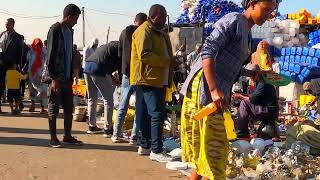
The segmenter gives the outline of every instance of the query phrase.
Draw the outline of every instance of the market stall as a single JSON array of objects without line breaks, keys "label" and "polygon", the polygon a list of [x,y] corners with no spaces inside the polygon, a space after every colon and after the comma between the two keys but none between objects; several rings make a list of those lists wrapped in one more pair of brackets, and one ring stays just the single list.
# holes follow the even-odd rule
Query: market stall
[{"label": "market stall", "polygon": [[[259,57],[264,57],[264,63],[268,57],[272,63],[271,69],[277,74],[276,77],[282,77],[287,82],[279,85],[279,96],[280,114],[277,124],[278,138],[266,139],[257,138],[253,135],[251,139],[241,140],[235,140],[230,142],[229,161],[227,171],[228,178],[233,179],[274,179],[281,178],[288,179],[292,178],[301,179],[320,179],[320,130],[320,116],[317,111],[316,96],[306,93],[303,88],[303,84],[320,78],[320,51],[319,46],[320,40],[320,14],[314,16],[304,8],[299,11],[281,15],[278,11],[276,17],[271,19],[261,26],[254,26],[252,29],[252,48],[254,52],[258,45],[262,40],[269,44],[268,51],[266,56],[259,54]],[[232,1],[218,0],[183,0],[180,9],[181,15],[176,22],[176,27],[203,27],[203,40],[213,31],[213,24],[226,14],[232,12],[243,12],[243,9]],[[185,161],[184,164],[175,164],[169,163],[167,168],[179,170],[183,169],[185,173],[192,165]],[[253,124],[252,128],[257,127]],[[180,140],[176,140],[178,144]],[[179,123],[179,118],[176,118]]]}]

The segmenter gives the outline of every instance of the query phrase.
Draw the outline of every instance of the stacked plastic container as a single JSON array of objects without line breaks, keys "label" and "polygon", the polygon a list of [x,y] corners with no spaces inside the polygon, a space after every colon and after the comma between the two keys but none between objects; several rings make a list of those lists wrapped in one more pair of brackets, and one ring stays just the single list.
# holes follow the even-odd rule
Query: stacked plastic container
[{"label": "stacked plastic container", "polygon": [[309,38],[310,40],[308,44],[310,48],[311,47],[319,43],[320,43],[320,30],[316,30],[318,31],[312,32],[309,34]]},{"label": "stacked plastic container", "polygon": [[270,45],[275,47],[279,49],[281,49],[284,47],[302,46],[306,44],[310,40],[304,34],[300,34],[299,32],[300,28],[300,24],[298,22],[290,20],[284,20],[276,19],[274,20],[265,22],[262,26],[259,26],[255,25],[252,29],[252,36],[253,38],[262,39],[266,40]]},{"label": "stacked plastic container", "polygon": [[186,10],[184,10],[180,16],[176,21],[176,24],[189,24],[191,22],[189,16],[189,12],[187,8]]},{"label": "stacked plastic container", "polygon": [[303,83],[320,77],[320,49],[317,49],[305,47],[292,47],[290,48],[283,48],[281,52],[281,57],[279,62],[281,70],[281,72],[280,73],[286,76],[291,77],[292,81],[299,82],[297,83],[303,84]]},{"label": "stacked plastic container", "polygon": [[223,17],[225,15],[232,12],[238,12],[242,13],[244,9],[240,7],[232,1],[224,0],[184,0],[181,5],[180,16],[176,22],[176,24],[197,24],[203,21],[206,23],[205,26],[204,35],[207,36],[212,32],[213,28],[213,24]]}]

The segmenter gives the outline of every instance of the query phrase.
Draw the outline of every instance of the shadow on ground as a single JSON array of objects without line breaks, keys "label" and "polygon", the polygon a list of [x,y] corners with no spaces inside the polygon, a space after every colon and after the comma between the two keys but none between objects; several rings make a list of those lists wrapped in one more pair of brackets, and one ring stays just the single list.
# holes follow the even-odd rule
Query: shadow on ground
[{"label": "shadow on ground", "polygon": [[[29,138],[21,137],[0,137],[0,144],[4,145],[20,145],[25,146],[44,147],[49,147],[48,143],[50,143],[48,139]],[[137,148],[133,146],[126,146],[112,145],[92,144],[85,144],[80,146],[68,145],[64,145],[63,143],[63,148],[65,149],[84,150],[97,150],[116,151],[121,151],[136,152]]]},{"label": "shadow on ground", "polygon": [[[27,117],[34,118],[48,118],[48,114],[40,114],[40,111],[31,112],[23,111],[22,110],[21,114],[15,115],[13,115],[9,112],[4,112],[0,113],[0,118],[1,116],[6,117],[25,117],[29,118]],[[63,114],[64,113],[59,113],[58,115],[58,119],[60,119],[64,117]]]},{"label": "shadow on ground", "polygon": [[[7,133],[13,133],[30,134],[49,134],[49,130],[41,129],[37,129],[21,128],[4,127],[0,127],[0,132]],[[87,133],[83,131],[79,131],[73,130],[72,133],[75,134],[85,134]],[[62,129],[57,129],[57,133],[59,134],[63,134],[64,132],[64,130]]]}]

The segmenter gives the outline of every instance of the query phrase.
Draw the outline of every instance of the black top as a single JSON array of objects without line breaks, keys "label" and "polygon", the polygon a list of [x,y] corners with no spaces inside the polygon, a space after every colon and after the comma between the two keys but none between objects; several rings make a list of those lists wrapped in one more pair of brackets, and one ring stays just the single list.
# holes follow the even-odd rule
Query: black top
[{"label": "black top", "polygon": [[[43,84],[44,83],[51,83],[51,80],[59,80],[60,82],[64,82],[69,83],[73,81],[72,75],[72,71],[68,72],[71,74],[67,75],[66,64],[66,56],[69,56],[66,53],[64,36],[62,30],[62,24],[58,22],[51,26],[47,35],[47,52],[45,65],[44,72],[42,79]],[[70,30],[72,34],[72,45],[73,43],[73,29],[70,29]],[[71,51],[72,60],[73,62],[73,54]],[[72,61],[71,66],[74,65]],[[71,69],[73,69],[72,66]]]},{"label": "black top", "polygon": [[132,25],[127,27],[126,27],[122,32],[119,39],[119,57],[122,57],[122,68],[121,73],[124,74],[129,77],[130,75],[130,66],[131,54],[132,36],[135,31],[137,28],[137,26]]},{"label": "black top", "polygon": [[[6,67],[10,66],[14,64],[20,65],[21,63],[22,53],[23,49],[22,44],[23,46],[22,36],[16,32],[14,31],[15,32],[11,33],[5,43],[4,41],[4,49],[1,50],[4,52],[0,53],[0,65],[2,65]],[[6,32],[7,31],[0,33],[0,37],[4,36]]]},{"label": "black top", "polygon": [[256,87],[251,97],[250,98],[250,102],[255,105],[259,105],[264,106],[273,107],[278,109],[279,107],[277,99],[278,99],[277,97],[276,90],[274,86],[263,82],[259,82]]},{"label": "black top", "polygon": [[28,45],[25,43],[23,43],[23,51],[21,60],[21,64],[20,65],[21,69],[22,69],[28,66],[27,55],[30,49]]},{"label": "black top", "polygon": [[89,62],[96,62],[98,65],[98,69],[95,74],[95,75],[100,76],[105,76],[106,74],[110,74],[109,75],[116,71],[118,71],[118,74],[121,70],[121,61],[119,55],[118,57],[118,52],[119,42],[117,41],[113,41],[109,43],[101,46],[98,48],[96,50],[86,61]]}]

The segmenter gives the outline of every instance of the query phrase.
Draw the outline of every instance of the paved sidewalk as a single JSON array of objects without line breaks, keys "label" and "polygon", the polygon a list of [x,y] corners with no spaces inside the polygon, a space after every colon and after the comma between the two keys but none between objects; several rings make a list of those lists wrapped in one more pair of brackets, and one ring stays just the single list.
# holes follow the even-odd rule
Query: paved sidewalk
[{"label": "paved sidewalk", "polygon": [[[126,144],[112,144],[110,139],[103,138],[102,134],[92,135],[85,134],[87,127],[85,123],[74,122],[73,128],[74,135],[86,143],[81,147],[70,146],[60,149],[48,148],[48,127],[47,118],[39,113],[32,113],[24,112],[24,114],[14,117],[9,114],[0,114],[0,180],[31,180],[35,179],[40,180],[152,180],[183,180],[187,178],[177,171],[170,171],[165,169],[165,164],[153,162],[147,157],[140,157],[136,154],[137,148]],[[62,139],[63,121],[59,119],[57,124],[60,141]],[[8,108],[4,106],[3,110],[8,112]]]}]

